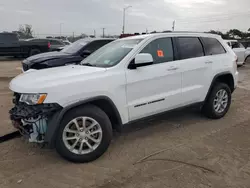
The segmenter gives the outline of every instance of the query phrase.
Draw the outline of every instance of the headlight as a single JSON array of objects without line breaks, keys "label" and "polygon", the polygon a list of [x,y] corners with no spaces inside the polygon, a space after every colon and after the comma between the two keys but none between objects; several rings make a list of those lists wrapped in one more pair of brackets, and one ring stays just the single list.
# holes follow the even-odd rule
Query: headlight
[{"label": "headlight", "polygon": [[29,105],[42,104],[46,98],[47,94],[22,94],[19,101],[22,102],[23,102]]}]

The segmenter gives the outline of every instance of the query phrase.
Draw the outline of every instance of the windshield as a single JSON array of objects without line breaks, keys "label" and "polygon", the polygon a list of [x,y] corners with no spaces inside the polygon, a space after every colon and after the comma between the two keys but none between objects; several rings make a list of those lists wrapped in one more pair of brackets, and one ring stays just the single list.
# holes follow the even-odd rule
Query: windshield
[{"label": "windshield", "polygon": [[100,67],[110,67],[114,66],[120,62],[134,47],[142,41],[142,39],[131,39],[129,40],[118,40],[111,43],[98,50],[87,58],[82,61],[81,63],[82,65],[86,64],[85,65]]},{"label": "windshield", "polygon": [[89,41],[85,41],[79,40],[81,41],[77,41],[65,47],[61,52],[68,53],[68,54],[72,54],[76,53],[80,50],[87,44],[89,43]]}]

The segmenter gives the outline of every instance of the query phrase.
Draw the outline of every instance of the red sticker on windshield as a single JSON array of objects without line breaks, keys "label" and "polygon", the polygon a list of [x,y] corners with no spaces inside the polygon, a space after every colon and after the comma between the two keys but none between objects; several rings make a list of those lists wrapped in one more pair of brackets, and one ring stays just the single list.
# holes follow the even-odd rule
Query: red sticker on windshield
[{"label": "red sticker on windshield", "polygon": [[164,57],[164,54],[162,50],[157,50],[157,53],[158,57]]}]

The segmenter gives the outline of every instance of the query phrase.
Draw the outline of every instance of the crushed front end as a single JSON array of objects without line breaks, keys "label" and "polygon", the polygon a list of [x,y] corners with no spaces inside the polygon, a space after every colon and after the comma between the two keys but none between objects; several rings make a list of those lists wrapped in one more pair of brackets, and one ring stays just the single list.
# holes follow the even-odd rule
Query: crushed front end
[{"label": "crushed front end", "polygon": [[13,102],[15,106],[9,111],[10,115],[10,118],[14,127],[18,129],[23,136],[27,138],[30,142],[43,143],[47,129],[49,119],[53,116],[53,114],[61,110],[62,108],[61,106],[55,103],[47,104],[49,103],[30,105],[23,102],[20,102],[20,97],[22,95],[18,93],[14,93]]}]

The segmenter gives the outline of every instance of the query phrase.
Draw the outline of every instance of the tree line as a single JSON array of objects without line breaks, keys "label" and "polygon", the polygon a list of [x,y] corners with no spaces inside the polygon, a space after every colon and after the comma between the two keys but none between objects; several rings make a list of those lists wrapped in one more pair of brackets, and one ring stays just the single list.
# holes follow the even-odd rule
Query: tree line
[{"label": "tree line", "polygon": [[224,33],[220,31],[210,30],[208,33],[216,34],[221,35],[223,39],[250,39],[250,27],[247,32],[244,32],[237,29],[232,29],[228,31],[225,33]]}]

